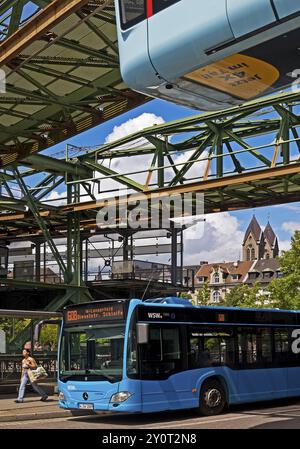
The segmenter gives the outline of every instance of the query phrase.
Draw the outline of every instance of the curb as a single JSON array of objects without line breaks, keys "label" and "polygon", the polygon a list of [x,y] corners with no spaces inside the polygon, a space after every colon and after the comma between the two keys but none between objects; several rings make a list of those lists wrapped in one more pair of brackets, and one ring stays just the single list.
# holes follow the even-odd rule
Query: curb
[{"label": "curb", "polygon": [[72,416],[70,412],[68,411],[58,411],[54,412],[38,412],[25,414],[9,415],[0,417],[0,423],[9,422],[23,421],[27,421],[49,419],[62,418],[66,417],[70,417]]}]

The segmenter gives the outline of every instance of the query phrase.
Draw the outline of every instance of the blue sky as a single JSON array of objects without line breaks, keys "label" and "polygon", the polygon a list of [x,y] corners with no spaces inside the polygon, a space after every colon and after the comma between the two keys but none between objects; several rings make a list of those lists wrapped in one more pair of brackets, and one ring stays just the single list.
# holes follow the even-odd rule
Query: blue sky
[{"label": "blue sky", "polygon": [[[206,245],[199,243],[198,249],[192,248],[191,253],[186,258],[186,263],[197,263],[197,260],[209,258],[226,260],[239,257],[239,250],[241,243],[242,237],[254,213],[263,228],[269,220],[278,236],[280,243],[280,248],[285,250],[289,248],[290,240],[294,230],[300,228],[300,202],[298,203],[244,210],[223,214],[216,214],[206,226],[205,236],[211,243],[211,248],[204,248]],[[108,135],[113,133],[115,127],[123,124],[129,120],[140,116],[144,113],[150,113],[163,118],[166,122],[198,114],[200,112],[172,104],[165,101],[158,100],[154,100],[113,120],[103,124],[71,139],[67,142],[80,146],[95,146],[103,143]],[[218,236],[218,229],[226,227],[232,231],[232,246],[229,248],[222,247],[221,232],[219,241],[217,236],[213,241],[208,237],[213,235]],[[52,148],[47,150],[46,153],[50,154],[65,151],[65,143],[61,143]],[[260,145],[270,141],[270,137],[263,136],[259,138],[255,139],[255,144]],[[64,191],[64,186],[57,190],[60,193]]]}]

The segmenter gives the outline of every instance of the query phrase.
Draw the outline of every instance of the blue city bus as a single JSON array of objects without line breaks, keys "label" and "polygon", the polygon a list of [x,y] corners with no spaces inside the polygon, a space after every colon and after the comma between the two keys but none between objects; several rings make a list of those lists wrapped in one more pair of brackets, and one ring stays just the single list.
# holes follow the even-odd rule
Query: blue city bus
[{"label": "blue city bus", "polygon": [[161,98],[201,110],[217,110],[239,104],[288,87],[299,78],[297,61],[299,54],[300,20],[300,2],[296,0],[211,0],[207,1],[193,0],[115,0],[116,10],[121,73],[125,83],[133,89],[149,96]]},{"label": "blue city bus", "polygon": [[188,300],[170,297],[142,301],[137,299],[127,300],[96,301],[86,304],[65,307],[59,347],[59,406],[75,413],[86,411],[93,413],[100,411],[144,413],[194,408],[203,415],[220,414],[228,405],[300,396],[300,355],[294,350],[297,345],[297,330],[300,326],[300,312],[293,311],[208,307],[193,306]]}]

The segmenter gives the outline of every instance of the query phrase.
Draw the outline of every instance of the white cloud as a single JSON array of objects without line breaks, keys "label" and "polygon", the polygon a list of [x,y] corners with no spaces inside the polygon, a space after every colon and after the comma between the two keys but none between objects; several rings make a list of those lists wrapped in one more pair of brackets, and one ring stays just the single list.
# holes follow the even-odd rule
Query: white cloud
[{"label": "white cloud", "polygon": [[154,125],[159,125],[165,123],[165,121],[163,118],[152,113],[144,113],[139,116],[129,120],[122,124],[114,127],[112,132],[105,138],[105,143],[109,143],[127,136],[143,129],[150,127]]},{"label": "white cloud", "polygon": [[198,240],[186,240],[184,245],[185,263],[189,265],[196,264],[203,260],[210,262],[237,261],[241,256],[242,243],[244,236],[244,230],[240,230],[240,224],[237,218],[227,212],[225,213],[207,215],[205,224],[203,237]]},{"label": "white cloud", "polygon": [[66,190],[60,193],[59,193],[55,190],[51,192],[51,193],[47,198],[42,201],[45,202],[45,203],[53,206],[61,206],[67,204],[66,198],[67,194]]},{"label": "white cloud", "polygon": [[[227,212],[225,213],[207,215],[205,224],[203,236],[193,240],[185,239],[184,250],[184,263],[187,265],[199,264],[200,261],[208,261],[209,263],[235,261],[242,258],[242,244],[245,232],[241,222],[234,216]],[[295,230],[300,230],[300,223],[294,222],[287,222],[282,224],[282,228],[292,234]],[[291,240],[279,240],[280,252],[289,250],[291,247]]]},{"label": "white cloud", "polygon": [[300,229],[300,222],[288,221],[290,222],[286,222],[282,223],[282,229],[285,231],[291,233],[289,234],[294,234],[295,231],[299,231]]},{"label": "white cloud", "polygon": [[287,251],[291,249],[291,241],[289,240],[281,240],[279,243],[280,255],[282,251]]}]

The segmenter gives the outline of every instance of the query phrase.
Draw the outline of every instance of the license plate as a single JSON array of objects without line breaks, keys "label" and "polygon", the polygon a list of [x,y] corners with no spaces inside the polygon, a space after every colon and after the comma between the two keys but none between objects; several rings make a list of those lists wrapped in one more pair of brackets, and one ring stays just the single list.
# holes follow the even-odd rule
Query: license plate
[{"label": "license plate", "polygon": [[89,410],[94,409],[94,405],[93,404],[85,403],[79,403],[79,409]]}]

